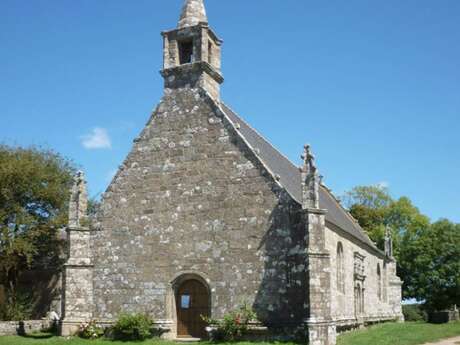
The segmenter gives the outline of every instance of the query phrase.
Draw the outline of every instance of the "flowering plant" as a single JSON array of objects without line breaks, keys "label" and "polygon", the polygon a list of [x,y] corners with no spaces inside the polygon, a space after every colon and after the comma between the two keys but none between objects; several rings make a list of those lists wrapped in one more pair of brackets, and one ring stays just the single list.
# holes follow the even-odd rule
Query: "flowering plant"
[{"label": "flowering plant", "polygon": [[100,326],[97,324],[96,320],[91,320],[91,321],[80,324],[78,333],[79,337],[86,339],[96,339],[102,337],[104,334],[104,329]]},{"label": "flowering plant", "polygon": [[252,309],[247,304],[243,304],[242,306],[235,310],[228,313],[220,320],[202,316],[202,318],[210,327],[206,328],[214,340],[220,340],[233,341],[241,338],[247,333],[248,329],[249,323],[256,320],[256,315]]}]

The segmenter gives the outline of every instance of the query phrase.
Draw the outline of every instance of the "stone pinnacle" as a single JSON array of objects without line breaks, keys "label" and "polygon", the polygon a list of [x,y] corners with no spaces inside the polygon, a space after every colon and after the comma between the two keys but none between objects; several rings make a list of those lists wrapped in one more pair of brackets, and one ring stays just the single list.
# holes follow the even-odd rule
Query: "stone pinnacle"
[{"label": "stone pinnacle", "polygon": [[196,25],[202,22],[206,23],[208,22],[206,14],[205,6],[204,5],[203,0],[186,0],[183,6],[178,26],[178,28],[182,28]]}]

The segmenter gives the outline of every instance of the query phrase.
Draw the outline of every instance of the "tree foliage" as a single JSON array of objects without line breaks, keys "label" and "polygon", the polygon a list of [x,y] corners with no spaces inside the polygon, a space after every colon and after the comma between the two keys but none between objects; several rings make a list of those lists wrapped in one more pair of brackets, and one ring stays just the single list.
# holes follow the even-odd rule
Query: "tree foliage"
[{"label": "tree foliage", "polygon": [[427,309],[443,309],[455,304],[460,304],[460,226],[444,220],[431,224],[429,218],[420,212],[406,196],[396,199],[392,198],[387,188],[379,186],[359,186],[346,193],[345,198],[346,205],[352,214],[380,249],[383,249],[385,232],[388,226],[392,231],[394,246],[394,254],[398,263],[398,273],[404,282],[403,287],[403,294],[405,298],[414,298],[420,301],[424,301]]},{"label": "tree foliage", "polygon": [[372,241],[374,241],[380,249],[383,249],[384,243],[385,232],[388,227],[391,230],[394,244],[394,254],[398,260],[401,248],[404,242],[419,232],[429,227],[430,223],[429,218],[421,213],[418,208],[413,205],[410,199],[406,197],[402,197],[396,200],[392,198],[387,188],[379,186],[357,186],[345,195],[346,205],[355,219],[357,219],[362,228],[366,231]]},{"label": "tree foliage", "polygon": [[[33,148],[9,147],[1,144],[0,149],[0,280],[5,285],[8,299],[8,307],[12,310],[18,310],[17,305],[19,301],[18,281],[20,274],[26,270],[39,268],[56,269],[61,265],[60,255],[61,251],[61,242],[58,235],[59,231],[67,222],[67,210],[69,190],[74,172],[74,168],[71,162],[52,151]],[[7,318],[18,318],[12,312],[13,316],[3,315]]]},{"label": "tree foliage", "polygon": [[425,305],[427,310],[440,310],[448,308],[454,305],[460,305],[460,224],[455,224],[447,220],[441,220],[431,225],[429,228],[422,231],[405,243],[404,249],[401,253],[401,261],[405,264],[400,268],[405,278],[406,296],[426,301]]}]

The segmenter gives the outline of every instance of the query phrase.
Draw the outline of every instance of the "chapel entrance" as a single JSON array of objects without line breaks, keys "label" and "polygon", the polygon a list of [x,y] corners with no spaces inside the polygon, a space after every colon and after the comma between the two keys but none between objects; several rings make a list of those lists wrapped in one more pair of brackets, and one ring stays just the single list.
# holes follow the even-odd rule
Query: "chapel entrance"
[{"label": "chapel entrance", "polygon": [[177,290],[176,297],[177,323],[177,338],[206,338],[206,330],[205,332],[206,323],[202,320],[202,316],[209,316],[209,293],[207,287],[201,282],[195,279],[190,279],[182,283]]}]

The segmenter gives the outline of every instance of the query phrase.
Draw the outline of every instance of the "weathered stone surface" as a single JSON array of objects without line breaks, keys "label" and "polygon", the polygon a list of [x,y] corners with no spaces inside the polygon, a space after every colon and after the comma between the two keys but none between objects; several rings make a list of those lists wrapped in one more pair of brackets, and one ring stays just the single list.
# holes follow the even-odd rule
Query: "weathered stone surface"
[{"label": "weathered stone surface", "polygon": [[200,23],[206,23],[208,22],[204,5],[203,0],[186,0],[183,7],[181,14],[180,19],[178,26],[180,28],[194,26]]},{"label": "weathered stone surface", "polygon": [[[206,24],[199,24],[199,25],[176,29],[162,33],[164,41],[163,55],[164,57],[163,69],[161,73],[164,78],[165,89],[168,90],[182,88],[201,88],[205,90],[216,100],[220,100],[220,84],[224,81],[221,71],[221,48],[222,42]],[[189,60],[181,61],[181,58],[184,54],[181,46],[184,42],[190,44],[190,54],[186,54]]]},{"label": "weathered stone surface", "polygon": [[320,179],[313,154],[309,145],[305,145],[302,158],[304,162],[302,169],[302,222],[304,225],[306,256],[307,270],[306,274],[305,289],[307,294],[305,319],[307,331],[307,340],[310,345],[336,345],[336,331],[335,324],[332,319],[331,310],[331,261],[330,254],[326,246],[326,233],[325,218],[326,210],[319,209],[319,189]]},{"label": "weathered stone surface", "polygon": [[41,331],[50,327],[51,325],[51,321],[43,319],[44,320],[29,320],[18,322],[19,321],[4,322],[0,322],[0,336],[17,335],[17,334],[30,333]]},{"label": "weathered stone surface", "polygon": [[310,145],[304,145],[304,152],[302,156],[303,164],[301,169],[302,177],[301,176],[302,189],[303,209],[319,209],[319,196],[320,178],[315,161],[315,158],[311,151]]},{"label": "weathered stone surface", "polygon": [[63,312],[61,326],[61,335],[73,335],[78,329],[78,325],[82,322],[89,321],[93,315],[93,276],[92,253],[90,246],[91,230],[84,224],[88,222],[87,213],[87,202],[86,183],[82,172],[78,172],[72,189],[69,207],[69,226],[67,230],[68,246],[68,259],[64,267],[63,282]]},{"label": "weathered stone surface", "polygon": [[86,182],[84,178],[84,174],[82,171],[78,171],[74,179],[74,184],[71,191],[71,197],[69,203],[69,226],[72,227],[84,226],[85,221],[87,221],[87,195]]},{"label": "weathered stone surface", "polygon": [[[396,263],[373,248],[366,246],[347,235],[329,223],[326,232],[326,245],[331,255],[331,295],[332,315],[338,327],[352,326],[358,323],[373,322],[380,320],[402,320],[401,299],[401,281],[396,275]],[[355,271],[355,253],[359,253],[363,258],[362,282],[364,290],[364,313],[358,313],[355,297],[355,290],[357,279],[361,279]],[[337,268],[336,261],[338,243],[342,243],[345,274],[344,276],[345,294],[337,288]],[[377,270],[378,265],[381,269],[382,291],[381,299],[378,295],[379,285]]]},{"label": "weathered stone surface", "polygon": [[168,313],[166,296],[171,293],[171,283],[180,272],[195,272],[207,277],[212,293],[212,314],[218,318],[245,301],[253,303],[262,317],[267,320],[287,317],[288,321],[300,315],[296,305],[292,305],[290,296],[302,295],[300,273],[288,277],[289,267],[301,271],[306,268],[292,259],[300,253],[300,242],[303,237],[296,226],[297,218],[291,214],[292,203],[271,176],[266,173],[254,155],[238,137],[211,99],[199,89],[182,89],[169,92],[163,99],[104,197],[98,228],[93,240],[95,270],[94,274],[95,316],[99,318],[115,318],[121,310],[150,312],[157,319],[169,319],[175,316]]}]

